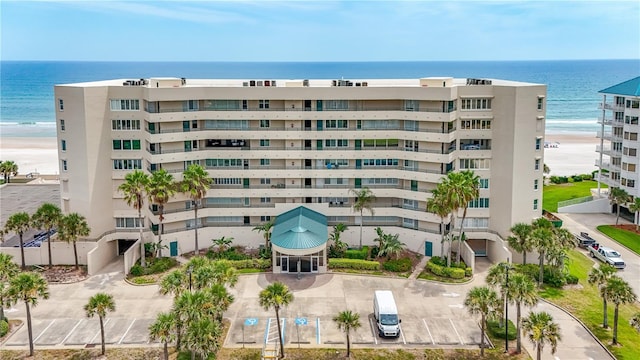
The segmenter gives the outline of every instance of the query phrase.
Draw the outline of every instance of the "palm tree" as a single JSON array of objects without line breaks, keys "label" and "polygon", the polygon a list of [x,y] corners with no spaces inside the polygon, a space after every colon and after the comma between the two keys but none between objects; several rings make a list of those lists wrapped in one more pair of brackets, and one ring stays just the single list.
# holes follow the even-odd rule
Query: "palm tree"
[{"label": "palm tree", "polygon": [[347,353],[346,357],[349,358],[350,356],[350,331],[361,327],[360,317],[358,313],[355,313],[350,310],[346,310],[341,312],[332,319],[337,325],[339,330],[343,331],[346,335],[347,347]]},{"label": "palm tree", "polygon": [[38,209],[35,214],[31,218],[33,226],[39,229],[47,231],[48,256],[49,264],[50,269],[53,266],[52,261],[51,238],[51,230],[58,225],[62,217],[62,213],[59,207],[53,204],[49,203],[43,203]]},{"label": "palm tree", "polygon": [[198,233],[198,209],[200,201],[205,197],[212,181],[203,167],[197,164],[191,164],[183,173],[183,180],[181,184],[181,191],[188,194],[188,195],[193,202],[194,208],[195,245],[195,256],[199,256]]},{"label": "palm tree", "polygon": [[509,278],[509,283],[507,288],[508,298],[512,303],[516,305],[517,323],[516,327],[517,331],[517,341],[516,352],[521,353],[521,306],[533,307],[537,304],[538,300],[536,288],[534,283],[529,276],[517,272]]},{"label": "palm tree", "polygon": [[33,356],[34,349],[31,316],[30,308],[36,306],[39,298],[48,299],[49,297],[49,291],[47,282],[40,274],[31,272],[23,272],[10,279],[9,287],[7,291],[7,299],[10,304],[15,304],[19,301],[24,301],[26,309],[29,344],[29,355]]},{"label": "palm tree", "polygon": [[545,162],[543,165],[543,174],[548,174],[550,173],[550,169],[549,167]]},{"label": "palm tree", "polygon": [[117,189],[124,194],[124,198],[128,206],[131,206],[138,211],[139,224],[139,233],[141,264],[142,267],[146,267],[144,242],[143,235],[143,219],[142,210],[144,206],[144,197],[149,181],[149,176],[140,170],[135,170],[127,174],[126,175],[124,181]]},{"label": "palm tree", "polygon": [[618,225],[620,213],[620,207],[628,201],[629,195],[625,190],[618,187],[614,187],[610,189],[609,196],[610,201],[612,205],[616,205],[617,212],[616,219],[616,225]]},{"label": "palm tree", "polygon": [[333,226],[333,232],[330,234],[330,238],[333,242],[332,247],[337,254],[343,254],[347,248],[347,244],[341,241],[341,234],[347,230],[347,226],[343,223],[339,223]]},{"label": "palm tree", "polygon": [[76,271],[79,269],[78,256],[76,243],[79,237],[83,236],[87,237],[90,233],[90,229],[84,217],[77,213],[71,213],[61,218],[59,229],[59,236],[62,240],[73,244]]},{"label": "palm tree", "polygon": [[383,241],[384,247],[379,250],[379,256],[385,255],[390,256],[395,256],[397,260],[399,255],[405,248],[406,244],[399,241],[399,234],[393,234],[395,235],[388,234],[384,234]]},{"label": "palm tree", "polygon": [[235,299],[233,295],[231,295],[225,286],[221,284],[215,284],[205,290],[208,296],[210,297],[214,307],[215,317],[221,323],[223,319],[223,313],[228,310],[228,309],[234,301]]},{"label": "palm tree", "polygon": [[536,349],[536,359],[541,360],[542,350],[545,344],[548,343],[552,346],[552,355],[556,352],[558,343],[561,339],[560,330],[558,324],[553,322],[553,319],[551,315],[545,312],[538,312],[540,313],[531,312],[527,318],[523,319],[522,329],[528,334],[528,337]]},{"label": "palm tree", "polygon": [[[175,304],[180,295],[186,291],[189,285],[187,277],[183,269],[177,269],[164,276],[160,282],[159,291],[162,295],[171,294],[174,296],[173,302]],[[176,336],[176,348],[180,351],[181,345],[182,322],[179,316],[175,316]]]},{"label": "palm tree", "polygon": [[201,334],[198,328],[192,328],[193,325],[203,319],[207,319],[214,321],[217,309],[214,306],[212,297],[204,290],[198,290],[191,292],[183,292],[174,302],[173,312],[175,313],[178,324],[182,326],[176,331],[179,337],[184,328],[184,337],[183,341],[192,354],[192,360],[197,352],[201,353],[203,346],[199,341],[205,341],[208,339],[200,339]]},{"label": "palm tree", "polygon": [[236,268],[231,265],[228,261],[215,261],[212,263],[214,271],[212,276],[214,284],[220,284],[225,286],[234,287],[238,280],[238,273]]},{"label": "palm tree", "polygon": [[635,313],[629,321],[630,327],[631,325],[636,331],[640,332],[640,312],[636,313]]},{"label": "palm tree", "polygon": [[91,318],[96,314],[99,318],[101,334],[101,354],[104,355],[105,353],[105,342],[104,323],[104,319],[107,313],[115,311],[115,303],[112,295],[100,292],[90,298],[88,302],[84,307],[87,317]]},{"label": "palm tree", "polygon": [[152,173],[149,179],[146,191],[150,202],[158,206],[158,221],[159,219],[158,230],[157,255],[159,258],[162,245],[162,241],[164,213],[164,207],[176,193],[177,189],[177,185],[172,174],[168,173],[165,169],[161,169]]},{"label": "palm tree", "polygon": [[608,280],[616,274],[616,269],[611,265],[607,263],[602,263],[597,267],[592,268],[588,275],[587,279],[588,283],[597,286],[603,300],[603,328],[608,328],[607,296],[605,289]]},{"label": "palm tree", "polygon": [[523,264],[527,265],[527,253],[533,251],[533,244],[530,235],[532,231],[532,225],[524,223],[517,223],[509,229],[514,235],[507,238],[509,246],[519,253],[523,253]]},{"label": "palm tree", "polygon": [[4,177],[4,182],[6,183],[10,183],[10,177],[12,176],[16,176],[18,173],[18,165],[13,161],[5,161],[0,163],[0,172]]},{"label": "palm tree", "polygon": [[254,229],[251,230],[259,232],[257,233],[263,232],[263,236],[265,241],[265,250],[270,248],[270,242],[271,230],[275,223],[275,218],[274,218],[270,220],[253,228]]},{"label": "palm tree", "polygon": [[272,308],[275,310],[278,329],[278,338],[280,346],[280,358],[284,358],[284,349],[279,314],[280,308],[288,306],[293,301],[294,297],[286,285],[280,282],[275,282],[260,292],[259,297],[259,304],[267,311]]},{"label": "palm tree", "polygon": [[553,228],[552,230],[553,225],[550,221],[544,218],[539,218],[534,221],[531,236],[531,240],[535,248],[539,254],[539,269],[538,286],[541,287],[544,279],[544,263],[546,251],[554,245]]},{"label": "palm tree", "polygon": [[440,257],[444,257],[445,228],[444,226],[445,224],[444,219],[452,212],[445,197],[441,194],[441,190],[438,186],[436,189],[432,190],[432,198],[427,199],[426,208],[427,212],[435,213],[440,219],[441,250]]},{"label": "palm tree", "polygon": [[634,213],[635,222],[636,226],[636,231],[639,231],[640,225],[640,218],[639,214],[640,208],[640,197],[634,197],[634,202],[630,204],[629,209],[630,212]]},{"label": "palm tree", "polygon": [[374,211],[372,205],[376,198],[372,191],[368,187],[364,187],[360,190],[352,189],[349,191],[354,194],[355,200],[353,206],[353,210],[360,213],[360,230],[359,249],[362,249],[363,223],[363,212],[366,208],[373,217]]},{"label": "palm tree", "polygon": [[199,354],[201,359],[208,359],[209,354],[217,352],[219,345],[218,341],[222,333],[222,327],[219,321],[217,321],[209,317],[203,316],[189,322],[185,331],[185,340],[186,346],[192,351],[192,359],[194,359],[196,353]]},{"label": "palm tree", "polygon": [[606,282],[605,291],[608,299],[615,304],[614,317],[614,322],[612,342],[613,346],[617,344],[618,317],[619,313],[619,305],[622,304],[632,303],[637,300],[637,296],[628,283],[618,276],[613,276]]},{"label": "palm tree", "polygon": [[487,318],[493,318],[500,315],[502,309],[502,305],[496,292],[486,286],[481,287],[473,287],[468,293],[465,299],[464,304],[470,314],[474,315],[481,314],[481,341],[480,345],[481,351],[481,356],[484,356],[484,343],[486,327],[486,322]]},{"label": "palm tree", "polygon": [[19,269],[17,265],[12,261],[12,256],[8,254],[0,252],[0,322],[4,321],[6,318],[4,314],[4,306],[7,295],[9,280],[15,276],[19,273]]},{"label": "palm tree", "polygon": [[457,189],[463,206],[463,214],[459,232],[457,258],[456,262],[460,263],[461,253],[461,245],[464,240],[463,230],[464,228],[464,221],[466,217],[468,207],[470,202],[479,197],[480,177],[476,175],[473,171],[465,170],[460,172],[462,180]]},{"label": "palm tree", "polygon": [[[507,287],[506,278],[507,268],[510,268],[510,264],[506,262],[501,262],[490,267],[487,275],[485,281],[491,288],[499,290],[501,295],[501,303],[506,304],[506,295]],[[502,327],[504,319],[501,316],[500,321],[500,327]]]},{"label": "palm tree", "polygon": [[176,320],[175,315],[172,311],[167,313],[159,313],[156,318],[155,322],[149,326],[149,334],[152,341],[158,340],[163,343],[164,353],[164,359],[169,360],[168,343],[175,339],[175,334],[174,329],[176,324]]},{"label": "palm tree", "polygon": [[17,233],[19,236],[19,240],[21,255],[21,267],[24,271],[26,267],[24,251],[23,234],[30,229],[30,217],[28,213],[24,212],[19,212],[14,214],[13,214],[8,218],[3,230],[4,233],[11,232]]},{"label": "palm tree", "polygon": [[234,239],[233,237],[228,237],[222,236],[221,238],[213,239],[212,241],[214,246],[217,246],[218,250],[218,251],[223,252],[230,247]]}]

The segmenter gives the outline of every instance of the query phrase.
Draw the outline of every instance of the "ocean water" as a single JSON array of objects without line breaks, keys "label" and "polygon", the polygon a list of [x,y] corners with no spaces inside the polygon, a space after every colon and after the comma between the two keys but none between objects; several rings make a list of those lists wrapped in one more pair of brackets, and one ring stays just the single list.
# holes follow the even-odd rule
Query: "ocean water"
[{"label": "ocean water", "polygon": [[0,61],[0,137],[22,136],[35,137],[55,136],[55,123],[53,85],[59,84],[121,78],[172,77],[201,78],[233,78],[312,79],[413,78],[435,76],[449,76],[463,78],[495,78],[547,84],[547,132],[595,132],[598,128],[596,121],[600,111],[596,108],[603,97],[597,91],[640,75],[640,60],[572,60],[568,61],[495,61],[461,62],[444,61],[430,62],[28,62]]}]

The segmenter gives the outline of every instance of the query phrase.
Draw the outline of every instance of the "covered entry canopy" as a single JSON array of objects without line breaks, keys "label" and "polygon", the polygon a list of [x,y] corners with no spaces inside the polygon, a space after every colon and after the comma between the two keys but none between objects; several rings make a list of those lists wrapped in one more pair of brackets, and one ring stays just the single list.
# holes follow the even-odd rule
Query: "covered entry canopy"
[{"label": "covered entry canopy", "polygon": [[326,216],[303,206],[301,206],[277,216],[271,235],[271,242],[274,250],[282,254],[293,255],[305,255],[321,251],[325,249],[328,237],[328,232]]}]

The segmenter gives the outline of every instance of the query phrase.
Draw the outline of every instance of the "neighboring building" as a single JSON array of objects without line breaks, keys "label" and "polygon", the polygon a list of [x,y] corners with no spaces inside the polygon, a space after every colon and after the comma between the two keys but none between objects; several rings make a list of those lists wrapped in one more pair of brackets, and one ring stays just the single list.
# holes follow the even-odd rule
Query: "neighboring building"
[{"label": "neighboring building", "polygon": [[[480,197],[471,203],[464,228],[474,253],[500,260],[510,255],[503,242],[515,222],[528,222],[541,215],[546,94],[545,85],[499,80],[441,78],[414,79],[324,80],[202,80],[174,78],[155,78],[135,80],[113,80],[55,86],[57,111],[62,209],[86,215],[94,238],[102,238],[105,245],[115,239],[136,239],[137,211],[126,205],[117,189],[126,174],[136,168],[149,172],[163,168],[180,180],[182,171],[191,163],[204,166],[214,181],[198,212],[198,224],[194,223],[191,201],[181,193],[165,206],[164,240],[172,245],[173,253],[193,251],[193,229],[198,225],[200,248],[210,246],[209,239],[232,236],[237,244],[259,247],[263,237],[252,228],[301,205],[325,216],[329,227],[342,222],[349,226],[342,239],[352,244],[358,244],[360,216],[353,211],[350,190],[369,186],[378,199],[373,205],[374,216],[364,211],[364,244],[373,244],[377,225],[389,233],[397,233],[410,249],[428,254],[440,255],[440,217],[424,211],[429,193],[447,172],[471,169],[481,178]],[[156,208],[146,210],[147,226],[156,229],[158,221]],[[117,249],[121,253],[128,244],[119,240]],[[147,231],[145,241],[153,241],[153,234]]]},{"label": "neighboring building", "polygon": [[[640,132],[640,76],[633,79],[623,82],[600,91],[603,95],[603,100],[599,107],[602,111],[602,115],[598,121],[601,125],[601,129],[596,136],[601,139],[596,151],[600,154],[595,166],[599,167],[600,181],[611,187],[618,187],[623,189],[634,198],[640,196],[640,140],[638,136]],[[633,215],[627,214],[631,219],[633,219]]]}]

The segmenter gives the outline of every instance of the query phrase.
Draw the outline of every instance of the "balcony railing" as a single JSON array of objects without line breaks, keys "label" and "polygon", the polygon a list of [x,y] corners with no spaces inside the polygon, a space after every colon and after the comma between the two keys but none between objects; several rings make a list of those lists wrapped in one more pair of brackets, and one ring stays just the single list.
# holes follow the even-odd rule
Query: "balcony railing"
[{"label": "balcony railing", "polygon": [[182,107],[178,108],[162,108],[149,111],[149,108],[143,110],[148,113],[165,113],[186,112],[211,111],[252,112],[256,111],[261,112],[331,112],[358,111],[391,111],[414,112],[447,113],[456,111],[456,109],[449,109],[447,106],[444,110],[441,108],[429,108],[421,107],[417,109],[413,108],[407,108],[403,105],[398,106],[383,106],[377,107],[373,106],[339,109],[326,109],[318,110],[308,107],[298,108],[278,107],[270,106],[267,108],[254,107],[240,108],[210,108],[186,109]]},{"label": "balcony railing", "polygon": [[[148,148],[146,150],[150,155],[172,154],[205,151],[219,151],[240,150],[285,151],[357,151],[402,151],[446,155],[454,151],[454,149],[448,150],[417,149],[411,148],[405,148],[400,146],[392,147],[368,147],[364,146],[358,147],[351,146],[345,147],[331,147],[315,148],[303,146],[302,147],[298,146],[289,147],[285,146],[266,146],[262,147],[240,146],[216,147],[204,147],[186,149],[182,148],[178,149],[168,149],[152,150]],[[467,149],[465,150],[490,150],[490,147],[477,148]]]},{"label": "balcony railing", "polygon": [[151,134],[162,134],[181,133],[207,131],[215,132],[216,131],[258,131],[262,132],[277,131],[316,131],[320,132],[335,131],[388,131],[395,131],[418,132],[441,134],[446,134],[455,132],[457,128],[445,129],[408,129],[401,126],[396,126],[384,128],[323,128],[319,129],[316,127],[281,127],[272,126],[268,127],[249,127],[241,128],[235,127],[211,128],[181,129],[183,128],[151,130],[147,128],[145,130]]}]

